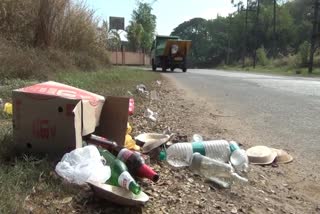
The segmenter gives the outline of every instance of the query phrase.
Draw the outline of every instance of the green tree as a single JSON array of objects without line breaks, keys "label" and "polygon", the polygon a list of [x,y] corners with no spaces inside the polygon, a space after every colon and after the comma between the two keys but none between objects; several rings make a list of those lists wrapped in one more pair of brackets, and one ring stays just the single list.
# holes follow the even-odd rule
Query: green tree
[{"label": "green tree", "polygon": [[144,32],[142,25],[135,22],[131,21],[130,25],[127,28],[127,40],[128,38],[130,48],[134,50],[139,50],[141,49],[141,45]]},{"label": "green tree", "polygon": [[152,6],[148,3],[138,2],[138,7],[137,9],[133,11],[132,18],[127,30],[128,32],[128,39],[131,47],[135,49],[139,49],[148,50],[151,48],[153,40],[155,34],[156,24],[156,17],[152,12]]}]

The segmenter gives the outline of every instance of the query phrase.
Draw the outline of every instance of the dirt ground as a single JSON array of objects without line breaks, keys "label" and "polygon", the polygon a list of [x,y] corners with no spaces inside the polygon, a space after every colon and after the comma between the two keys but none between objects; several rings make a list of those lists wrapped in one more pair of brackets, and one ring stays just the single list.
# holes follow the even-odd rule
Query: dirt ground
[{"label": "dirt ground", "polygon": [[[135,208],[116,206],[93,196],[91,191],[87,188],[79,189],[78,195],[65,203],[60,202],[60,207],[54,210],[60,213],[168,213],[277,213],[320,213],[320,201],[319,174],[310,170],[299,170],[296,165],[296,159],[293,163],[276,166],[250,166],[250,171],[248,175],[249,181],[246,185],[234,185],[229,189],[220,189],[204,181],[200,176],[195,176],[187,169],[174,169],[164,162],[157,161],[151,157],[151,165],[160,175],[160,180],[156,183],[145,181],[140,181],[143,191],[149,195],[150,199],[144,207]],[[225,123],[226,119],[223,115],[223,111],[215,109],[204,100],[200,100],[181,89],[177,89],[169,79],[163,79],[160,87],[155,83],[154,89],[158,92],[159,100],[152,100],[143,97],[143,102],[137,102],[135,115],[130,120],[134,130],[133,135],[145,132],[156,132],[161,133],[166,130],[178,134],[176,140],[183,141],[191,141],[192,135],[196,133],[200,134],[206,139],[220,139],[235,140],[246,149],[254,144],[254,137],[246,133],[238,133],[234,131],[239,124],[239,121]],[[44,206],[52,206],[52,199],[56,196],[44,196],[40,194],[33,194],[26,201],[26,207],[32,206],[34,210],[45,211]],[[156,123],[152,123],[143,117],[143,113],[146,108],[158,112],[159,117]],[[41,205],[35,201],[41,201]]]}]

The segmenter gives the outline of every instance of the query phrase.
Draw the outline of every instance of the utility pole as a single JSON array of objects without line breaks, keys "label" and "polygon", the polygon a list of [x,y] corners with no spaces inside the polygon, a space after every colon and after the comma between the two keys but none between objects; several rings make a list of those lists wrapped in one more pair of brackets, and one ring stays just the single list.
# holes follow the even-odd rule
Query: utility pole
[{"label": "utility pole", "polygon": [[319,20],[319,4],[320,4],[319,0],[313,0],[315,1],[314,6],[314,12],[313,29],[311,38],[311,42],[310,55],[309,66],[308,73],[311,74],[313,70],[314,57],[315,49],[315,45],[318,32]]},{"label": "utility pole", "polygon": [[273,3],[274,3],[273,10],[273,15],[274,13],[273,18],[273,50],[272,48],[273,52],[273,58],[277,57],[276,56],[276,43],[277,45],[276,38],[277,40],[276,35],[276,18],[277,18],[276,14],[277,0],[274,0]]},{"label": "utility pole", "polygon": [[245,12],[246,10],[245,19],[245,29],[244,38],[245,36],[243,43],[243,47],[242,62],[242,66],[244,69],[245,65],[245,60],[247,49],[247,38],[248,40],[247,36],[248,20],[248,0],[246,2],[246,8]]},{"label": "utility pole", "polygon": [[257,0],[257,7],[256,24],[256,28],[255,26],[256,33],[255,38],[256,36],[255,40],[255,44],[254,57],[253,68],[257,67],[256,66],[257,56],[257,52],[259,40],[259,33],[260,25],[259,27],[260,21],[260,0]]}]

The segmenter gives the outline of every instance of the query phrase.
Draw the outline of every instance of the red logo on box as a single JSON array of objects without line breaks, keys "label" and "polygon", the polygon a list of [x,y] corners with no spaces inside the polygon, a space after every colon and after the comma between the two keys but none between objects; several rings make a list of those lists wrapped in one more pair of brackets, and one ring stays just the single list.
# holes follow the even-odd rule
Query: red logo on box
[{"label": "red logo on box", "polygon": [[54,125],[50,125],[50,121],[48,120],[34,120],[33,123],[33,136],[39,139],[47,140],[48,139],[56,136],[56,126]]},{"label": "red logo on box", "polygon": [[96,96],[95,95],[83,90],[67,86],[62,84],[46,83],[41,83],[43,84],[39,84],[32,86],[24,88],[23,89],[24,92],[39,94],[55,96],[63,97],[71,99],[80,99],[89,101],[91,105],[95,106],[98,104],[98,100]]}]

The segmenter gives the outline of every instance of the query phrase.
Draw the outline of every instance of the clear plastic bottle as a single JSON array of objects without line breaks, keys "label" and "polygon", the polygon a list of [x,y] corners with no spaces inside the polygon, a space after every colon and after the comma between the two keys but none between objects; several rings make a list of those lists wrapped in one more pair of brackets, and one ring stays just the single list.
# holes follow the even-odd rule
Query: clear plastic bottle
[{"label": "clear plastic bottle", "polygon": [[230,143],[231,156],[230,154],[230,161],[233,166],[238,173],[247,172],[249,168],[249,162],[248,157],[245,151],[245,150],[239,148],[238,144],[236,142],[232,141]]},{"label": "clear plastic bottle", "polygon": [[215,159],[222,162],[229,162],[230,154],[231,154],[230,147],[228,141],[222,140],[215,140],[211,141],[208,141],[188,143],[177,143],[171,146],[167,150],[167,162],[171,165],[175,167],[180,167],[189,166],[192,154],[197,152],[208,157]]},{"label": "clear plastic bottle", "polygon": [[231,164],[221,162],[211,158],[202,155],[198,153],[194,153],[192,156],[190,166],[191,171],[199,175],[201,175],[210,180],[225,188],[229,188],[234,182],[244,182],[244,183],[248,181],[247,179],[237,174]]}]

